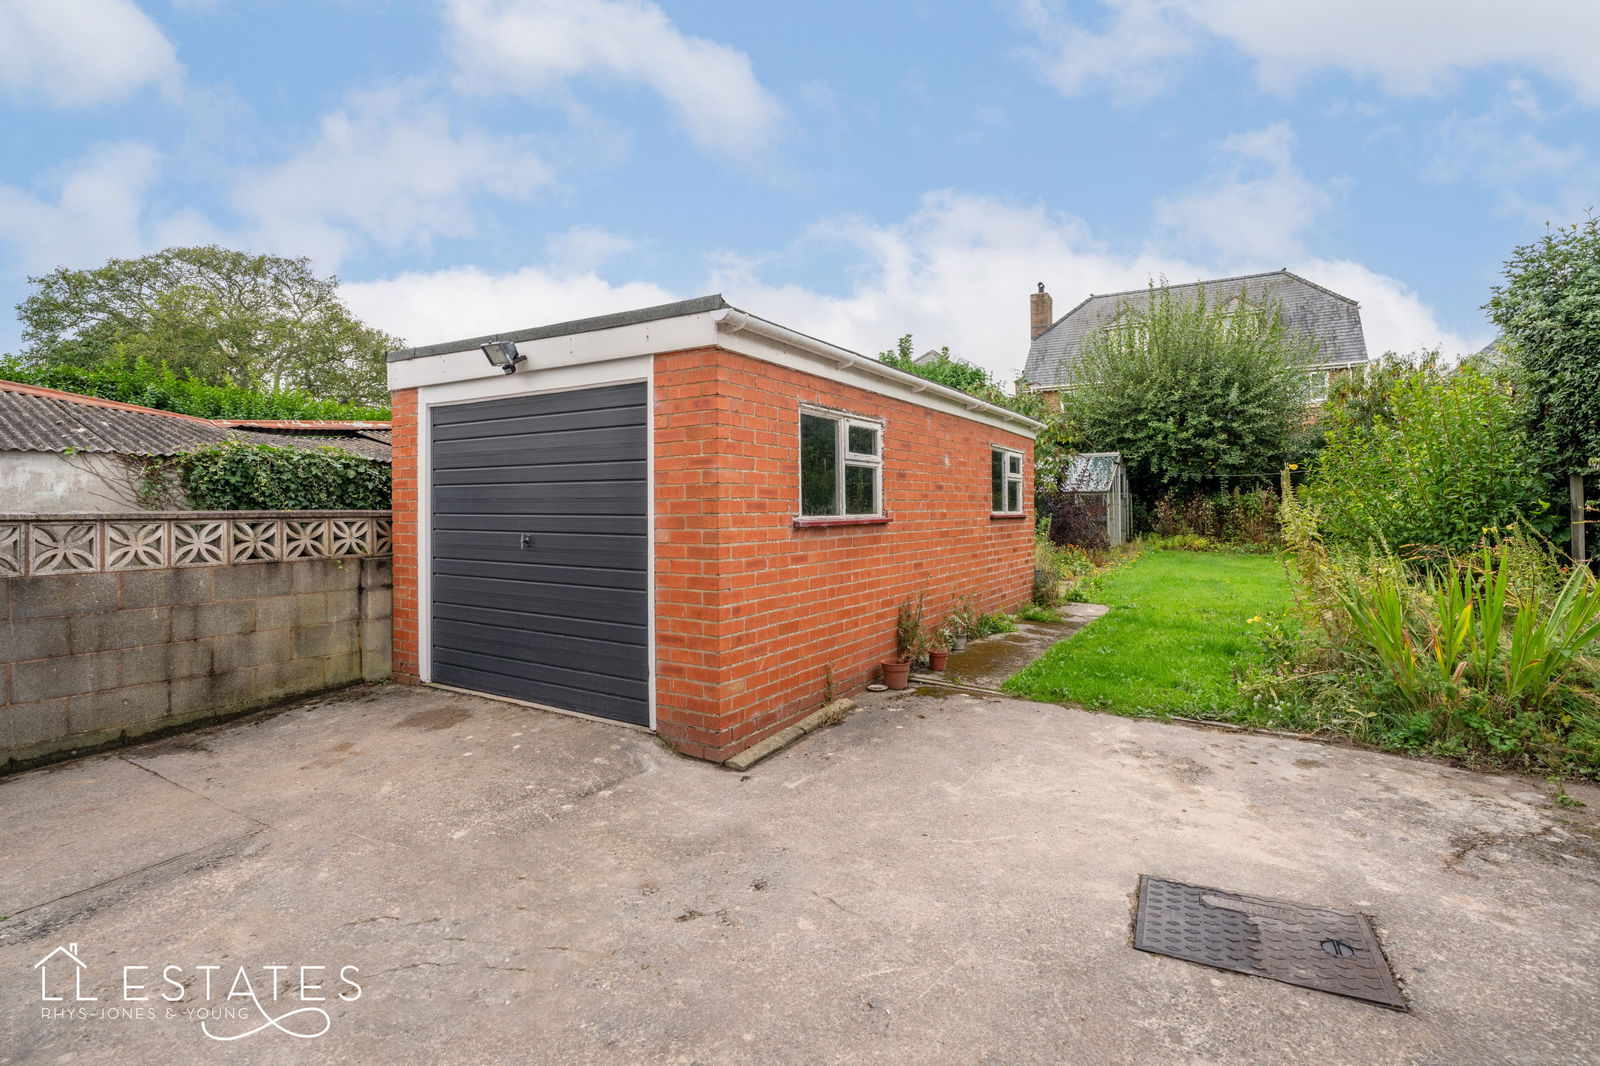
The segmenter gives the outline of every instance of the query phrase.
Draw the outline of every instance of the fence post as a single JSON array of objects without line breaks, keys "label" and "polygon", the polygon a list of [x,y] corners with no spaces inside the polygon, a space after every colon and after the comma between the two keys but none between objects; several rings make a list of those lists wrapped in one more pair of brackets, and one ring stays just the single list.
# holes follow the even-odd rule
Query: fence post
[{"label": "fence post", "polygon": [[1570,473],[1569,478],[1569,518],[1571,526],[1571,541],[1572,555],[1576,564],[1585,565],[1588,561],[1586,541],[1585,514],[1586,507],[1584,477],[1583,473]]}]

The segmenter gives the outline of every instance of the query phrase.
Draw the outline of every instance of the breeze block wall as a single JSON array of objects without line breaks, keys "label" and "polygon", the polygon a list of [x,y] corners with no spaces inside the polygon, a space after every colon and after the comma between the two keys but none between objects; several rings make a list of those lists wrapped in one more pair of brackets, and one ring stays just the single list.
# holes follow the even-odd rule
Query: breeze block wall
[{"label": "breeze block wall", "polygon": [[[925,593],[926,625],[940,624],[955,594],[970,594],[981,611],[1016,609],[1032,595],[1032,478],[1025,478],[1023,517],[991,518],[990,445],[1020,450],[1030,471],[1033,443],[1026,436],[715,348],[658,355],[654,361],[657,702],[657,730],[685,753],[720,762],[819,708],[830,683],[834,695],[848,695],[874,680],[893,651],[897,607]],[[884,524],[797,526],[799,483],[799,407],[804,402],[883,419],[883,491]]]},{"label": "breeze block wall", "polygon": [[0,773],[267,706],[286,699],[390,675],[390,550],[387,512],[195,512],[100,515],[0,516]]}]

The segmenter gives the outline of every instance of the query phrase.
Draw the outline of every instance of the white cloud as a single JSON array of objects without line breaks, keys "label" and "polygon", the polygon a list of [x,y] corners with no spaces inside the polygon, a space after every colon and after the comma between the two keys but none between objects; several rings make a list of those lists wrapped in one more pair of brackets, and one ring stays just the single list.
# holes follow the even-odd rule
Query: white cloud
[{"label": "white cloud", "polygon": [[1304,77],[1329,68],[1376,80],[1388,93],[1406,95],[1435,92],[1463,72],[1505,66],[1525,67],[1564,82],[1590,104],[1600,104],[1600,65],[1593,62],[1594,42],[1600,38],[1600,5],[1584,0],[1451,0],[1297,0],[1100,0],[1109,13],[1105,31],[1096,33],[1063,14],[1050,0],[1018,0],[1019,16],[1040,40],[1036,59],[1047,78],[1067,93],[1163,82],[1171,59],[1207,42],[1225,42],[1255,62],[1262,84],[1284,91]]},{"label": "white cloud", "polygon": [[1289,263],[1291,271],[1360,302],[1363,328],[1369,356],[1375,358],[1388,351],[1405,353],[1438,347],[1447,356],[1469,354],[1480,349],[1493,338],[1494,330],[1484,320],[1477,328],[1465,333],[1447,328],[1440,322],[1436,313],[1414,290],[1399,280],[1377,273],[1356,262],[1309,258]]},{"label": "white cloud", "polygon": [[1185,245],[1207,250],[1227,261],[1242,261],[1255,266],[1269,261],[1278,267],[1291,258],[1305,255],[1300,235],[1332,204],[1332,196],[1302,174],[1293,161],[1294,133],[1287,123],[1277,122],[1262,129],[1229,136],[1218,145],[1224,164],[1197,189],[1157,203],[1156,223],[1177,236]]},{"label": "white cloud", "polygon": [[38,99],[57,107],[81,107],[114,101],[150,84],[175,89],[182,76],[174,48],[156,24],[130,0],[3,0],[0,4],[0,85],[16,99]]},{"label": "white cloud", "polygon": [[109,257],[138,255],[172,243],[201,243],[216,239],[216,232],[201,216],[189,210],[163,216],[148,210],[148,195],[159,174],[161,158],[155,149],[142,143],[123,142],[97,146],[81,159],[75,160],[40,182],[50,190],[42,193],[10,185],[0,185],[0,261],[22,273],[41,274],[61,266],[96,267]]},{"label": "white cloud", "polygon": [[[1028,344],[1028,296],[1042,279],[1053,294],[1057,318],[1089,295],[1141,288],[1152,280],[1191,281],[1238,272],[1231,263],[1213,258],[1194,259],[1153,250],[1121,255],[1096,241],[1082,221],[1035,205],[1021,205],[985,197],[945,191],[926,194],[919,209],[903,222],[886,226],[852,219],[822,227],[822,233],[849,240],[857,250],[855,283],[845,295],[821,293],[802,286],[763,284],[758,273],[773,260],[735,259],[713,275],[705,290],[722,289],[732,303],[793,328],[870,355],[890,347],[901,334],[912,332],[919,350],[944,345],[1009,380],[1023,368]],[[1353,262],[1302,256],[1272,263],[1264,269],[1284,267],[1360,302],[1369,352],[1408,351],[1439,345],[1451,354],[1476,350],[1491,338],[1487,327],[1464,335],[1443,326],[1436,311],[1404,283]]]},{"label": "white cloud", "polygon": [[565,272],[547,267],[531,267],[505,274],[491,274],[473,266],[425,273],[408,273],[386,280],[342,283],[340,291],[349,306],[364,320],[417,346],[671,302],[676,296],[656,285],[644,282],[610,283],[591,272]]},{"label": "white cloud", "polygon": [[1018,0],[1017,9],[1022,22],[1038,36],[1039,47],[1024,50],[1048,81],[1067,96],[1105,89],[1124,99],[1147,100],[1167,87],[1174,72],[1173,62],[1197,49],[1196,35],[1177,15],[1170,0],[1103,0],[1108,10],[1103,31],[1097,32],[1058,14],[1050,0]]},{"label": "white cloud", "polygon": [[637,248],[637,241],[615,234],[601,228],[589,226],[577,226],[549,238],[546,243],[547,257],[550,263],[570,271],[588,272],[621,255]]},{"label": "white cloud", "polygon": [[1595,190],[1600,187],[1600,168],[1586,147],[1578,143],[1557,145],[1541,137],[1540,127],[1549,119],[1530,87],[1520,79],[1512,79],[1481,114],[1452,113],[1436,126],[1431,137],[1429,177],[1441,181],[1470,181],[1499,193],[1499,212],[1522,217],[1536,223],[1575,219],[1596,205]]},{"label": "white cloud", "polygon": [[311,255],[323,270],[331,270],[362,241],[386,248],[427,245],[434,238],[472,235],[475,225],[474,198],[483,193],[522,199],[550,180],[550,173],[523,137],[493,135],[454,123],[440,106],[415,100],[399,90],[359,94],[343,109],[324,116],[313,139],[282,162],[242,176],[231,194],[235,205],[248,220],[253,244],[286,254]]},{"label": "white cloud", "polygon": [[[910,217],[887,226],[862,219],[841,219],[816,227],[800,244],[824,241],[848,250],[838,261],[857,280],[843,293],[822,292],[799,284],[766,282],[761,275],[782,265],[783,252],[759,256],[718,253],[704,283],[682,292],[641,281],[611,282],[597,272],[568,270],[548,264],[499,275],[471,268],[403,275],[389,280],[343,284],[342,290],[357,314],[417,345],[640,307],[719,290],[735,305],[795,329],[869,355],[891,347],[901,334],[912,332],[919,350],[944,345],[1010,381],[1022,370],[1028,345],[1028,296],[1043,279],[1055,297],[1057,317],[1091,294],[1142,288],[1153,278],[1181,282],[1228,274],[1219,264],[1148,252],[1120,255],[1097,242],[1081,221],[1037,205],[1014,204],[988,197],[942,191],[928,193]],[[1305,258],[1282,265],[1361,302],[1369,350],[1374,354],[1441,344],[1448,352],[1476,350],[1489,336],[1459,336],[1441,325],[1434,310],[1404,284],[1352,262]]]},{"label": "white cloud", "polygon": [[590,73],[641,83],[659,95],[701,146],[728,155],[748,158],[767,146],[775,134],[782,109],[757,79],[747,55],[730,46],[682,33],[656,4],[640,0],[443,0],[451,47],[463,85],[485,91],[508,91],[534,98],[545,97],[567,79]]}]

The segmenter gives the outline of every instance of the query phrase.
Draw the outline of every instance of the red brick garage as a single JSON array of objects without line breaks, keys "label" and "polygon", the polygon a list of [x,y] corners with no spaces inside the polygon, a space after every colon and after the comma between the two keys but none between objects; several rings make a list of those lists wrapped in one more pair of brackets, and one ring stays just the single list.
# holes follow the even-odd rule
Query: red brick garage
[{"label": "red brick garage", "polygon": [[[982,610],[1013,609],[1028,599],[1032,576],[1031,445],[1039,424],[730,307],[717,295],[655,308],[395,352],[389,359],[394,412],[394,658],[397,677],[459,687],[654,729],[686,753],[720,762],[818,709],[828,688],[843,696],[872,682],[893,646],[896,607],[925,592],[930,623],[938,623],[953,594],[969,594]],[[511,374],[491,365],[483,346],[508,341],[520,359]]]}]

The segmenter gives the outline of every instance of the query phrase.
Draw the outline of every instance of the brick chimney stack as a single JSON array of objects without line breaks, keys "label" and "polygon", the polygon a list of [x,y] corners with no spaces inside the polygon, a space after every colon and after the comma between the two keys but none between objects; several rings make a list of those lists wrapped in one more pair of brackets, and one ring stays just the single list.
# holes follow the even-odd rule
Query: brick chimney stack
[{"label": "brick chimney stack", "polygon": [[1038,282],[1038,292],[1030,295],[1030,340],[1037,337],[1053,325],[1053,298],[1046,292],[1044,282]]}]

